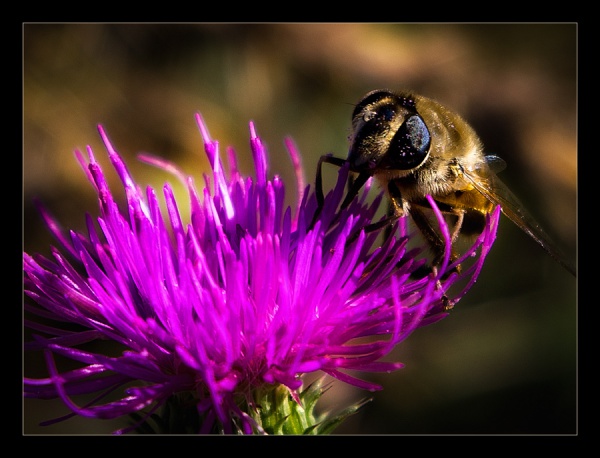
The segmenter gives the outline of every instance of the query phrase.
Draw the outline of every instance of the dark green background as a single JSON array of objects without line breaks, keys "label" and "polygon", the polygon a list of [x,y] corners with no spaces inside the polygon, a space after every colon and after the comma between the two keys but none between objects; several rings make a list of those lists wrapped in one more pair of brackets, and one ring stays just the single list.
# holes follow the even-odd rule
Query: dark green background
[{"label": "dark green background", "polygon": [[[95,126],[101,123],[141,185],[149,184],[160,190],[166,180],[173,184],[182,202],[186,202],[184,191],[170,175],[136,161],[137,152],[150,152],[174,161],[200,185],[202,173],[209,170],[193,115],[201,111],[214,138],[237,149],[243,172],[252,173],[248,143],[248,120],[254,120],[259,135],[268,147],[272,171],[287,180],[289,203],[295,202],[295,181],[282,139],[289,134],[301,150],[307,183],[312,181],[318,156],[328,152],[345,157],[352,107],[366,92],[374,88],[409,89],[439,100],[459,112],[476,128],[488,152],[504,157],[509,167],[500,175],[565,251],[574,256],[576,245],[576,114],[577,26],[573,24],[124,24],[24,24],[23,29],[24,51],[24,251],[47,253],[52,242],[31,205],[34,196],[40,197],[66,227],[83,230],[85,210],[96,214],[97,199],[72,153],[90,144],[106,170],[110,169]],[[366,374],[366,378],[382,384],[385,390],[372,394],[350,388],[338,381],[323,400],[333,405],[372,395],[374,400],[336,432],[343,434],[571,434],[577,433],[576,280],[554,262],[527,236],[503,217],[496,242],[478,282],[447,319],[416,332],[388,358],[406,362],[406,368],[391,374]],[[46,428],[36,426],[41,421],[68,412],[58,401],[24,401],[24,434],[104,434],[124,423],[77,418]],[[45,375],[36,358],[24,355],[26,375]],[[110,174],[114,189],[118,189],[116,177]]]}]

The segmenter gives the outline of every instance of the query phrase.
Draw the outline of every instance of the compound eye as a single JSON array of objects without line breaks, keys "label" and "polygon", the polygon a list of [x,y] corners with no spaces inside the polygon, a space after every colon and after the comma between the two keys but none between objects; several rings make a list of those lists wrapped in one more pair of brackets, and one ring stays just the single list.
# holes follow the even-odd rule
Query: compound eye
[{"label": "compound eye", "polygon": [[429,131],[423,119],[418,115],[411,115],[398,130],[391,143],[388,158],[390,162],[387,166],[394,169],[407,170],[415,168],[425,161],[428,154],[431,140]]}]

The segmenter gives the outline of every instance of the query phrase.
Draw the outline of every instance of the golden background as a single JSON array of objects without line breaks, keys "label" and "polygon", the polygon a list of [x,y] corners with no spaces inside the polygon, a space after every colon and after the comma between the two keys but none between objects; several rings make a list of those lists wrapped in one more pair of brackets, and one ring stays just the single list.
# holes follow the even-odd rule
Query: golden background
[{"label": "golden background", "polygon": [[[330,152],[345,158],[352,108],[367,91],[377,88],[409,89],[438,100],[465,116],[479,134],[488,152],[501,156],[509,165],[500,175],[563,249],[574,258],[576,249],[577,105],[577,24],[23,24],[23,95],[24,251],[48,253],[53,242],[32,205],[33,197],[39,198],[66,228],[84,230],[84,212],[97,213],[97,198],[72,153],[90,144],[118,196],[118,182],[108,162],[95,126],[101,123],[140,185],[151,185],[160,192],[165,181],[172,183],[181,202],[188,203],[183,189],[171,175],[135,160],[139,152],[149,152],[174,161],[202,187],[202,175],[208,168],[193,115],[199,111],[222,148],[234,146],[243,171],[252,175],[247,126],[251,119],[268,149],[272,172],[285,178],[290,205],[297,193],[292,168],[282,140],[290,135],[302,154],[306,183],[312,183],[318,156]],[[576,433],[576,280],[546,255],[531,239],[503,216],[497,241],[477,283],[445,320],[415,332],[389,356],[406,364],[406,368],[391,374],[367,374],[365,378],[382,384],[385,390],[371,394],[336,382],[323,401],[333,405],[373,395],[373,401],[336,431],[340,434],[567,434]],[[38,422],[69,412],[59,401],[24,400],[24,434],[105,434],[125,424],[123,420],[105,421],[76,418],[53,426],[39,427]],[[45,375],[34,356],[24,355],[26,375]]]}]

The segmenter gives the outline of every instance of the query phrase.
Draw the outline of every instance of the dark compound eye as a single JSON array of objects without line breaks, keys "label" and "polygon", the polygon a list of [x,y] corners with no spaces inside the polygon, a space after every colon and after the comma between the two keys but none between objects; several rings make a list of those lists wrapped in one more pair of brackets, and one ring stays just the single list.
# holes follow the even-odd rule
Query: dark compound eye
[{"label": "dark compound eye", "polygon": [[430,142],[430,135],[428,129],[423,120],[419,115],[413,115],[405,123],[403,127],[406,127],[407,136],[406,137],[410,143],[410,147],[418,153],[422,154],[426,153],[429,148]]},{"label": "dark compound eye", "polygon": [[427,157],[430,145],[430,133],[423,119],[418,115],[411,115],[400,128],[392,140],[386,159],[385,167],[393,169],[408,170],[419,166]]}]

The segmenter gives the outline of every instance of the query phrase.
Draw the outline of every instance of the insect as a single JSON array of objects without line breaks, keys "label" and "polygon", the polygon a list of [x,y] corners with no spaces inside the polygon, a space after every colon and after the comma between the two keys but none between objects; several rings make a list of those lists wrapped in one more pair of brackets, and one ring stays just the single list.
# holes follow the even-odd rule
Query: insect
[{"label": "insect", "polygon": [[484,154],[481,141],[471,126],[460,116],[432,99],[410,93],[395,93],[384,89],[371,91],[363,97],[353,110],[349,154],[346,160],[327,155],[321,157],[317,171],[317,199],[320,206],[323,200],[321,169],[323,162],[341,166],[348,163],[350,171],[358,174],[349,187],[342,209],[348,206],[368,179],[373,176],[387,191],[392,212],[386,224],[409,214],[431,248],[434,255],[432,266],[440,262],[444,251],[444,241],[426,214],[431,207],[426,197],[430,195],[444,214],[453,216],[455,220],[452,235],[453,245],[459,235],[479,234],[483,230],[486,216],[496,205],[500,205],[503,213],[521,229],[530,236],[554,259],[575,276],[575,265],[567,260],[554,245],[549,237],[508,188],[496,175],[506,164],[497,156]]}]

